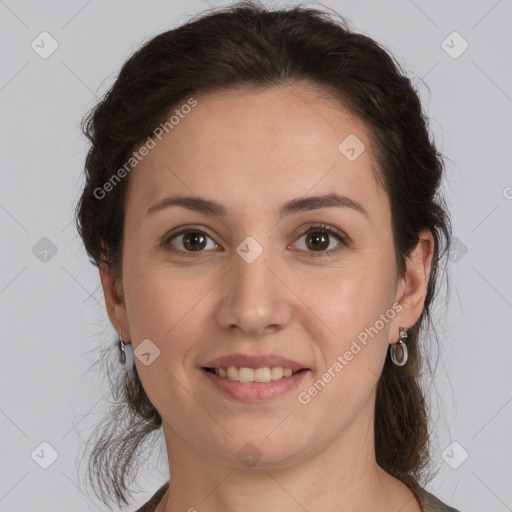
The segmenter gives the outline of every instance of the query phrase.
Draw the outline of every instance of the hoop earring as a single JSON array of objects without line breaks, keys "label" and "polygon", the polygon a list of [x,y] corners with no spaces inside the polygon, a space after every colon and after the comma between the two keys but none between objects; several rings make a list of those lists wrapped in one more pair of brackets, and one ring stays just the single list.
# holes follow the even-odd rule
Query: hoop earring
[{"label": "hoop earring", "polygon": [[[406,328],[399,326],[399,334],[400,338],[398,342],[390,345],[390,353],[391,359],[394,364],[398,366],[403,366],[406,364],[408,357],[408,352],[407,347],[404,341],[408,336],[408,333]],[[398,360],[397,355],[397,348],[402,354],[401,360]]]},{"label": "hoop earring", "polygon": [[121,331],[120,330],[119,339],[120,361],[121,365],[126,363],[126,354],[125,350],[126,344],[123,340],[121,335]]}]

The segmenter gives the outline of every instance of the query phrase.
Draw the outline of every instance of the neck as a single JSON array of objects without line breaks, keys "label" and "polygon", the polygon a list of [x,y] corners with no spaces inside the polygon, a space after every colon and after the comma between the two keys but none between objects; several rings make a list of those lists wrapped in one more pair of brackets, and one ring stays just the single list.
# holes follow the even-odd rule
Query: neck
[{"label": "neck", "polygon": [[171,512],[184,511],[215,512],[219,511],[234,512],[242,510],[246,512],[296,512],[300,510],[313,510],[362,512],[367,510],[417,512],[421,510],[413,494],[407,487],[380,468],[375,460],[372,428],[366,428],[367,435],[361,435],[361,425],[354,425],[343,437],[311,457],[304,457],[299,462],[285,466],[271,465],[267,467],[240,468],[235,465],[219,464],[218,459],[210,458],[196,452],[192,446],[185,444],[164,420],[164,425],[170,465],[170,487],[155,512]]}]

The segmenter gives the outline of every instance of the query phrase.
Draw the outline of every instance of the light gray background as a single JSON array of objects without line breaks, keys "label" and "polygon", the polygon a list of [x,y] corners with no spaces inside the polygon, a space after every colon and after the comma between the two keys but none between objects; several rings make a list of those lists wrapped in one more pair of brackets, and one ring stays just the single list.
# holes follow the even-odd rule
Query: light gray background
[{"label": "light gray background", "polygon": [[[1,123],[1,164],[0,221],[3,241],[0,286],[2,359],[0,425],[2,443],[0,493],[0,511],[101,511],[105,507],[89,497],[75,466],[82,446],[101,411],[102,398],[108,390],[106,381],[85,372],[96,359],[100,345],[116,337],[107,319],[98,273],[85,256],[71,217],[80,192],[86,143],[78,128],[80,119],[112,81],[126,58],[145,40],[220,2],[202,0],[188,1],[0,1],[2,62],[0,79]],[[349,18],[354,29],[372,36],[397,56],[417,83],[438,144],[448,160],[445,192],[450,205],[458,249],[449,262],[452,290],[447,315],[442,300],[438,309],[440,351],[435,383],[441,417],[434,422],[433,454],[439,474],[427,488],[463,512],[512,510],[511,431],[512,407],[510,321],[512,317],[512,228],[512,173],[510,167],[512,100],[511,45],[512,0],[428,1],[424,0],[368,1],[327,0],[323,3]],[[168,477],[167,460],[154,458],[139,481],[138,504],[145,502]],[[42,59],[30,46],[43,30],[49,32],[60,46],[48,59]],[[470,44],[456,60],[447,54],[440,43],[455,30]],[[454,440],[470,455],[456,470],[444,461],[441,454]],[[46,470],[35,463],[43,441],[56,449],[59,458]],[[44,262],[36,244],[46,236],[58,250]],[[445,456],[454,466],[465,453],[457,446]]]}]

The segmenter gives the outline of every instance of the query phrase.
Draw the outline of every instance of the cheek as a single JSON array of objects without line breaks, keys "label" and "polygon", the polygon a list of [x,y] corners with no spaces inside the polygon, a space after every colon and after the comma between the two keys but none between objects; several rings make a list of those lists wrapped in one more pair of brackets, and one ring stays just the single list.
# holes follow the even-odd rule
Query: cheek
[{"label": "cheek", "polygon": [[325,283],[324,294],[310,287],[308,299],[303,301],[314,305],[309,313],[304,310],[311,323],[308,328],[311,333],[324,333],[315,338],[318,358],[323,364],[318,368],[310,388],[301,388],[303,400],[311,399],[304,411],[304,421],[312,417],[324,418],[326,424],[334,420],[340,429],[347,428],[355,416],[366,407],[371,411],[372,396],[384,363],[388,341],[389,323],[396,313],[392,306],[392,298],[390,284],[380,279],[373,279],[379,272],[369,272],[368,267],[358,275],[352,274],[340,275],[339,279],[332,279]]},{"label": "cheek", "polygon": [[[130,299],[127,308],[134,351],[144,339],[150,339],[159,349],[166,367],[176,367],[184,361],[188,352],[194,348],[196,342],[204,337],[208,316],[207,309],[209,301],[208,292],[213,285],[203,276],[183,278],[183,273],[169,269],[169,266],[157,264],[142,266],[130,266],[135,272],[126,275],[126,286]],[[144,267],[144,272],[136,271]]]},{"label": "cheek", "polygon": [[323,321],[332,336],[337,337],[340,341],[355,337],[361,330],[374,324],[381,313],[385,313],[392,304],[394,289],[390,271],[384,269],[382,264],[366,258],[355,258],[346,264],[327,273],[303,280],[297,294],[309,308],[312,316],[317,318],[318,323]]},{"label": "cheek", "polygon": [[[192,359],[190,354],[198,340],[204,337],[205,311],[203,302],[197,300],[205,295],[208,288],[197,283],[180,281],[175,275],[174,280],[168,271],[147,270],[143,273],[133,274],[127,284],[131,298],[127,310],[130,321],[130,330],[132,338],[132,348],[137,355],[147,351],[151,354],[151,363],[146,365],[136,357],[137,370],[144,388],[150,400],[161,414],[165,414],[167,420],[174,418],[178,415],[197,414],[195,402],[191,401],[187,391],[190,387],[191,368],[183,364]],[[152,353],[153,349],[157,355],[153,358]]]},{"label": "cheek", "polygon": [[191,298],[189,292],[185,293],[177,287],[168,285],[167,280],[159,279],[157,275],[147,276],[141,279],[134,278],[134,284],[128,314],[130,321],[130,328],[136,344],[145,338],[154,339],[162,350],[161,344],[176,328],[185,317],[190,309]]},{"label": "cheek", "polygon": [[396,313],[393,307],[394,290],[392,266],[385,270],[386,262],[360,258],[351,265],[332,274],[329,279],[324,279],[301,289],[305,304],[311,304],[311,311],[307,314],[311,324],[308,328],[311,332],[325,333],[315,339],[323,366],[317,378],[325,377],[329,391],[325,393],[324,400],[334,407],[342,400],[346,405],[351,404],[356,407],[367,399],[372,391],[381,372],[388,344],[390,323]]}]

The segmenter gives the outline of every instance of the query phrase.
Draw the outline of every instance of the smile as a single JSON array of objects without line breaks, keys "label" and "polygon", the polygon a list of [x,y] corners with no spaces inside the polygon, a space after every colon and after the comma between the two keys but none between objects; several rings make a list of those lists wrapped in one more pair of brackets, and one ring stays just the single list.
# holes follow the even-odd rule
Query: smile
[{"label": "smile", "polygon": [[230,366],[226,368],[219,367],[217,368],[204,368],[209,371],[222,378],[228,379],[232,381],[243,382],[261,382],[261,383],[274,381],[282,379],[284,377],[289,377],[301,370],[294,371],[289,368],[284,368],[279,366],[271,367],[263,367],[255,369],[244,367],[239,368],[234,366]]},{"label": "smile", "polygon": [[226,370],[221,367],[215,368],[208,368],[202,367],[201,371],[214,386],[215,391],[219,391],[225,396],[231,397],[238,401],[249,403],[254,403],[271,400],[292,390],[297,390],[300,382],[310,370],[308,369],[302,369],[294,371],[288,368],[278,367],[265,367],[254,369],[243,367],[239,368],[235,367],[228,367]]}]

